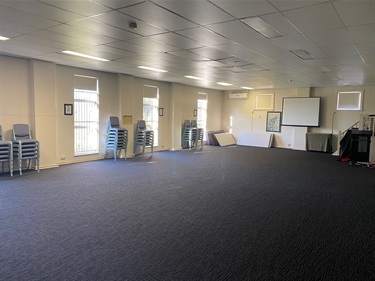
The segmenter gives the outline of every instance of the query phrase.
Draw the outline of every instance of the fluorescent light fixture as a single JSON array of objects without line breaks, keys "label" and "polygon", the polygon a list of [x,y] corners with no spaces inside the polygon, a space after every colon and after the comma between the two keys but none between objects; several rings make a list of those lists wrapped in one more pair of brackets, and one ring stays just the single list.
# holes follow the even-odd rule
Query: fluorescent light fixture
[{"label": "fluorescent light fixture", "polygon": [[150,67],[144,66],[138,66],[138,68],[144,69],[157,72],[168,72],[168,71],[160,69]]},{"label": "fluorescent light fixture", "polygon": [[10,39],[10,38],[2,36],[0,36],[0,41],[5,41]]},{"label": "fluorescent light fixture", "polygon": [[223,82],[217,82],[217,84],[224,86],[229,86],[234,85],[229,83]]},{"label": "fluorescent light fixture", "polygon": [[260,33],[264,36],[268,38],[271,38],[282,37],[283,35],[273,27],[261,18],[259,17],[253,17],[249,18],[243,19],[241,21]]},{"label": "fluorescent light fixture", "polygon": [[102,61],[109,61],[109,60],[93,56],[80,53],[68,50],[64,51],[63,52],[63,53],[72,55],[81,57],[95,60]]},{"label": "fluorescent light fixture", "polygon": [[311,60],[315,58],[311,56],[311,54],[304,50],[291,50],[288,52],[290,52],[303,60]]},{"label": "fluorescent light fixture", "polygon": [[183,76],[190,79],[201,80],[203,79],[195,76],[187,75],[188,76]]},{"label": "fluorescent light fixture", "polygon": [[243,88],[241,89],[253,90],[255,88],[245,86],[240,88]]}]

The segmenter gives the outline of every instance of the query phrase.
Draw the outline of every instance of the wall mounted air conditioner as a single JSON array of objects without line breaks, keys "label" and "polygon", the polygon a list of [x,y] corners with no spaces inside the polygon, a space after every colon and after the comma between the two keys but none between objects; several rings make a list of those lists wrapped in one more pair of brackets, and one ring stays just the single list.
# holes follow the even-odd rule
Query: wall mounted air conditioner
[{"label": "wall mounted air conditioner", "polygon": [[248,93],[244,92],[239,92],[235,93],[230,93],[229,95],[229,99],[247,99],[248,97]]}]

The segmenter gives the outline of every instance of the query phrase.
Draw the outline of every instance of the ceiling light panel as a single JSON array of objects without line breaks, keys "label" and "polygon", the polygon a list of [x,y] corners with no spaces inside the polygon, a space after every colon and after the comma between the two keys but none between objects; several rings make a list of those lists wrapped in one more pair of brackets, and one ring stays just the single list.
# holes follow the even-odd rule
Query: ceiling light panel
[{"label": "ceiling light panel", "polygon": [[310,60],[314,59],[307,51],[303,50],[291,50],[290,52],[296,56],[302,59],[303,60]]},{"label": "ceiling light panel", "polygon": [[107,59],[101,58],[94,56],[89,55],[77,52],[68,50],[64,51],[61,53],[72,55],[81,57],[94,60],[101,61],[110,61]]},{"label": "ceiling light panel", "polygon": [[249,18],[240,20],[264,36],[268,38],[272,38],[281,37],[282,35],[281,33],[269,24],[259,17],[253,17]]},{"label": "ceiling light panel", "polygon": [[161,72],[163,73],[168,72],[168,71],[156,68],[144,66],[138,66],[138,68],[152,71],[157,72]]}]

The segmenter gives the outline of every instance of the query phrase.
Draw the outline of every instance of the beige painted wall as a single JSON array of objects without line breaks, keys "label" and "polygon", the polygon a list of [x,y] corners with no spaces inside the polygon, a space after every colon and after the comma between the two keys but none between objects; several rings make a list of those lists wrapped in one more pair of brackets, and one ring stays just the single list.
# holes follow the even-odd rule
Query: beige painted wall
[{"label": "beige painted wall", "polygon": [[[326,133],[331,133],[333,130],[334,138],[334,149],[337,149],[337,135],[340,129],[342,131],[359,120],[361,113],[368,114],[375,114],[375,86],[359,86],[357,87],[333,87],[311,88],[309,92],[309,96],[314,97],[321,97],[320,127],[316,128],[307,128],[307,132]],[[236,99],[232,100],[228,98],[229,91],[223,97],[223,129],[227,130],[231,129],[235,139],[240,131],[261,132],[266,132],[266,111],[259,111],[255,110],[255,99],[257,94],[274,93],[275,97],[275,102],[274,111],[282,111],[282,98],[286,97],[307,96],[308,88],[292,88],[288,89],[262,90],[250,90],[248,99]],[[337,93],[340,91],[357,91],[359,90],[364,92],[364,103],[363,111],[336,111]],[[280,133],[274,133],[274,146],[282,148],[293,148],[294,143],[296,142],[295,135],[297,135],[297,141],[304,144],[304,133],[300,134],[295,131],[301,129],[297,127],[283,126]],[[230,119],[232,116],[232,128],[230,125]]]},{"label": "beige painted wall", "polygon": [[[41,169],[69,163],[94,160],[103,158],[106,132],[109,116],[119,116],[121,122],[124,115],[132,115],[133,125],[121,125],[129,130],[128,157],[133,157],[134,130],[136,121],[143,118],[143,85],[157,86],[159,90],[159,106],[164,108],[164,115],[159,118],[159,145],[155,150],[181,149],[181,126],[184,119],[194,119],[193,112],[197,105],[197,92],[205,92],[208,96],[208,112],[207,129],[221,129],[222,115],[222,92],[183,85],[151,80],[134,77],[126,75],[102,72],[58,65],[47,62],[0,56],[0,123],[3,127],[5,139],[11,140],[12,124],[23,123],[30,125],[33,136],[41,142]],[[84,156],[74,157],[74,116],[64,115],[64,104],[74,104],[74,74],[95,77],[99,78],[100,106],[100,142],[99,154]]]}]

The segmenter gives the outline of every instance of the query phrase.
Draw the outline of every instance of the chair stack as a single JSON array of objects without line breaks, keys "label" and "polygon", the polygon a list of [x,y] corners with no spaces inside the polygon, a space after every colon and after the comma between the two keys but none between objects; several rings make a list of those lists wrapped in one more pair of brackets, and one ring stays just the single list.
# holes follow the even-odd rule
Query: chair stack
[{"label": "chair stack", "polygon": [[13,176],[13,159],[12,146],[12,142],[9,141],[5,141],[3,138],[2,127],[0,124],[0,161],[2,164],[2,172],[4,172],[4,166],[5,162],[8,162],[10,175]]},{"label": "chair stack", "polygon": [[191,148],[192,146],[192,130],[191,121],[189,120],[185,120],[183,124],[182,135],[182,148]]},{"label": "chair stack", "polygon": [[154,132],[151,130],[147,130],[146,128],[146,124],[144,120],[138,120],[137,123],[135,135],[134,148],[134,152],[137,156],[137,154],[141,154],[144,155],[146,146],[151,148],[151,153],[153,156],[154,138]]},{"label": "chair stack", "polygon": [[111,116],[108,123],[106,141],[104,155],[104,159],[107,155],[108,151],[112,150],[115,162],[119,154],[120,155],[122,150],[124,150],[125,160],[126,158],[127,153],[128,135],[128,130],[120,127],[119,120],[119,118],[115,116]]},{"label": "chair stack", "polygon": [[30,169],[31,161],[35,159],[35,168],[39,173],[39,142],[31,137],[29,126],[26,124],[13,124],[13,138],[12,142],[13,146],[13,159],[18,161],[20,175],[22,175],[23,160],[26,160],[28,164],[28,169]]},{"label": "chair stack", "polygon": [[203,136],[204,132],[203,128],[198,128],[197,125],[197,121],[195,120],[185,120],[183,124],[182,137],[182,148],[188,148],[190,149],[198,146],[198,142],[200,141],[202,147],[203,145]]}]

